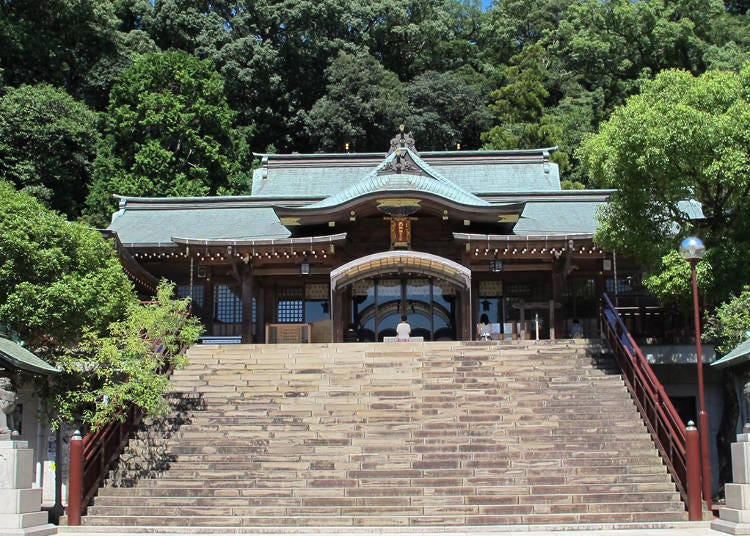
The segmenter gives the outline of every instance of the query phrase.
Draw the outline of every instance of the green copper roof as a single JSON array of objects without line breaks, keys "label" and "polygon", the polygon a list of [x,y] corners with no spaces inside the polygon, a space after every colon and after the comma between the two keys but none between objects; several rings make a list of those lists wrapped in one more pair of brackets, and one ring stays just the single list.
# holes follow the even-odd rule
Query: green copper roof
[{"label": "green copper roof", "polygon": [[[438,175],[471,194],[482,194],[547,191],[560,191],[559,167],[549,160],[549,154],[556,148],[546,148],[523,151],[498,151],[430,152],[420,153],[420,160],[431,170],[429,174]],[[357,184],[375,167],[383,164],[385,156],[381,154],[367,153],[363,154],[261,155],[261,166],[253,173],[252,194],[272,197],[289,195],[291,191],[300,196],[328,197]]]},{"label": "green copper roof", "polygon": [[[411,191],[431,194],[460,204],[474,206],[491,206],[488,202],[462,189],[433,169],[412,150],[405,148],[400,155],[395,152],[389,155],[363,178],[355,184],[316,203],[311,204],[305,207],[311,209],[338,206],[358,197],[372,193],[398,191]],[[393,167],[401,158],[411,166],[400,173],[393,172]]]},{"label": "green copper roof", "polygon": [[0,362],[13,368],[25,371],[34,374],[50,375],[58,373],[61,371],[49,364],[18,344],[4,337],[0,337]]},{"label": "green copper roof", "polygon": [[121,210],[115,214],[108,229],[116,232],[123,245],[171,245],[173,237],[180,237],[198,239],[231,239],[286,238],[291,234],[279,221],[273,209],[267,204],[260,204],[247,197],[240,198],[224,197],[199,198],[145,199],[141,198],[121,198]]},{"label": "green copper roof", "polygon": [[602,201],[580,201],[561,199],[556,201],[536,202],[527,203],[524,212],[514,228],[514,233],[518,235],[536,235],[570,233],[594,234],[597,226],[596,213],[599,207],[606,203]]},{"label": "green copper roof", "polygon": [[719,368],[724,368],[732,366],[735,366],[750,360],[750,338],[741,343],[726,355],[710,365]]}]

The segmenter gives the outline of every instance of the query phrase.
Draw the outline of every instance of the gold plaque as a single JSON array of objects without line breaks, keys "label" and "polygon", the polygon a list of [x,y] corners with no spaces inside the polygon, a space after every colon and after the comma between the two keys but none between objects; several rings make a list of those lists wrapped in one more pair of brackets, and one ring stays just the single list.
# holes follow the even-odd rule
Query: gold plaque
[{"label": "gold plaque", "polygon": [[410,246],[411,236],[411,228],[410,230],[411,223],[410,219],[406,217],[393,217],[391,220],[391,246],[394,248],[407,248]]}]

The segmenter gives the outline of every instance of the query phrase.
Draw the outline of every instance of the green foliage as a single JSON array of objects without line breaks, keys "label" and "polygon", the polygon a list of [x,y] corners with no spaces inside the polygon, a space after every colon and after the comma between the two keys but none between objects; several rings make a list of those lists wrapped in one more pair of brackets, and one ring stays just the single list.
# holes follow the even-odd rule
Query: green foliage
[{"label": "green foliage", "polygon": [[[94,181],[86,171],[75,186],[54,182],[36,194],[58,200],[89,188],[89,221],[104,225],[112,209],[111,193],[142,195],[201,195],[205,193],[245,193],[252,149],[309,152],[342,148],[342,140],[351,142],[351,149],[382,151],[396,124],[406,122],[421,149],[476,148],[483,143],[490,148],[559,146],[553,156],[566,180],[589,185],[575,151],[580,143],[646,82],[667,68],[684,68],[697,75],[709,69],[739,70],[750,58],[750,24],[744,0],[502,0],[483,11],[479,0],[296,0],[287,2],[230,0],[53,0],[41,3],[10,0],[0,3],[0,75],[9,87],[49,82],[105,114],[98,129],[104,140],[99,149]],[[200,94],[214,111],[208,114],[186,109]],[[210,74],[188,65],[179,52],[195,61],[206,60]],[[196,83],[172,82],[180,72],[195,74]],[[341,55],[353,58],[347,66],[369,72],[343,73]],[[214,116],[220,125],[207,126],[206,115]],[[186,96],[178,107],[169,94]],[[80,162],[73,148],[68,162]],[[214,100],[217,86],[225,102]],[[341,95],[347,87],[354,89],[353,95]]]},{"label": "green foliage", "polygon": [[0,178],[11,182],[47,205],[73,219],[79,216],[86,196],[86,186],[91,177],[98,139],[98,118],[85,104],[75,100],[63,90],[44,84],[36,86],[24,86],[8,89],[0,98]]},{"label": "green foliage", "polygon": [[539,119],[543,116],[545,101],[550,95],[544,84],[546,61],[546,51],[539,45],[531,45],[511,59],[511,66],[504,71],[505,83],[492,93],[493,104],[489,107],[496,115],[498,125],[481,135],[487,149],[507,149],[540,147],[554,145],[554,143],[548,143],[549,135],[541,127]]},{"label": "green foliage", "polygon": [[326,70],[326,78],[328,82],[326,95],[316,103],[306,116],[305,127],[307,133],[315,141],[317,146],[327,151],[341,151],[348,142],[353,151],[369,151],[376,150],[383,145],[383,140],[390,139],[398,124],[403,121],[403,109],[393,104],[404,102],[403,90],[396,75],[386,70],[376,59],[369,56],[355,56],[341,53]]},{"label": "green foliage", "polygon": [[111,0],[47,0],[43,2],[20,0],[7,0],[0,3],[0,69],[5,70],[5,80],[9,85],[34,84],[45,82],[62,87],[74,96],[81,98],[88,73],[102,59],[116,53],[116,28],[118,23]]},{"label": "green foliage", "polygon": [[46,209],[34,198],[15,191],[11,184],[0,182],[0,321],[16,331],[32,350],[37,350],[44,356],[53,356],[61,347],[78,344],[85,330],[101,334],[109,323],[121,317],[129,303],[134,300],[133,286],[124,273],[111,245],[102,238],[101,234],[78,223],[67,222],[63,217]]},{"label": "green foliage", "polygon": [[713,339],[718,342],[716,349],[719,354],[725,354],[729,352],[742,342],[748,338],[748,331],[750,331],[750,285],[745,285],[739,294],[730,296],[730,299],[718,306],[713,313],[706,318],[704,329],[704,336],[708,339]]},{"label": "green foliage", "polygon": [[404,89],[409,111],[405,123],[414,135],[420,150],[455,150],[457,142],[461,144],[462,149],[476,149],[480,147],[480,133],[491,126],[491,113],[487,105],[485,86],[488,82],[484,76],[468,66],[456,71],[442,72],[429,71],[414,78]]},{"label": "green foliage", "polygon": [[564,68],[577,73],[579,81],[586,90],[603,89],[608,107],[620,104],[626,97],[636,92],[640,81],[665,68],[678,67],[693,70],[702,70],[702,41],[695,33],[708,20],[722,12],[720,3],[716,0],[698,2],[689,7],[687,2],[663,0],[633,2],[629,0],[587,0],[571,4],[555,32],[550,35],[549,42]]},{"label": "green foliage", "polygon": [[112,194],[147,196],[201,196],[215,193],[221,188],[226,189],[232,181],[232,175],[246,163],[232,160],[234,114],[228,106],[223,93],[223,80],[213,69],[211,63],[180,52],[147,54],[122,73],[111,93],[106,119],[104,136],[95,165],[94,178],[87,201],[89,215],[94,223],[104,224],[113,210]]},{"label": "green foliage", "polygon": [[[687,315],[692,309],[692,279],[690,263],[681,257],[676,249],[664,255],[661,261],[661,266],[645,277],[643,283],[645,287],[652,295],[656,296],[664,306],[673,306]],[[713,272],[711,264],[706,260],[700,260],[696,265],[696,275],[699,291],[703,294],[710,290],[713,284]]]},{"label": "green foliage", "polygon": [[54,407],[58,408],[60,420],[81,422],[95,429],[117,418],[123,418],[125,409],[132,403],[144,410],[147,415],[157,416],[163,414],[167,407],[164,395],[171,386],[165,371],[169,368],[180,369],[186,364],[185,349],[196,342],[202,330],[198,320],[188,314],[189,299],[174,299],[173,286],[163,280],[159,285],[154,302],[143,304],[131,303],[123,319],[112,323],[103,337],[88,331],[81,345],[58,361],[58,365],[63,369],[63,381],[75,386],[58,393],[55,398]]},{"label": "green foliage", "polygon": [[565,15],[571,0],[503,0],[497,2],[487,15],[487,19],[481,29],[481,42],[485,52],[491,59],[493,63],[502,64],[508,63],[512,57],[516,55],[526,48],[542,41],[545,36],[556,30],[560,21]]},{"label": "green foliage", "polygon": [[683,201],[692,197],[700,202],[706,219],[704,240],[708,246],[724,234],[738,232],[747,223],[745,201],[750,189],[750,123],[743,118],[750,118],[750,65],[740,73],[712,71],[697,77],[683,71],[663,71],[652,81],[645,84],[641,93],[629,99],[627,105],[617,110],[596,134],[585,139],[578,154],[587,173],[598,185],[619,189],[601,215],[602,224],[597,232],[597,241],[607,248],[634,255],[647,262],[653,262],[674,246],[672,240],[677,233],[689,231],[692,223],[690,211]]}]

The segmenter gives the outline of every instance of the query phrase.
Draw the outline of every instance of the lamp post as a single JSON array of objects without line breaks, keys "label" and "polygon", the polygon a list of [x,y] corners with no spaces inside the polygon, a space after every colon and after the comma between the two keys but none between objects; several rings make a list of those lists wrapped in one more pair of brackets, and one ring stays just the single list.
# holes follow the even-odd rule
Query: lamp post
[{"label": "lamp post", "polygon": [[708,417],[705,407],[701,334],[696,264],[705,254],[706,249],[702,241],[696,237],[688,237],[681,242],[679,249],[680,255],[690,263],[691,269],[692,286],[697,363],[698,398],[699,404],[698,420],[700,436],[701,450],[702,482],[703,494],[707,509],[711,511],[711,500],[712,496],[709,436],[709,426]]}]

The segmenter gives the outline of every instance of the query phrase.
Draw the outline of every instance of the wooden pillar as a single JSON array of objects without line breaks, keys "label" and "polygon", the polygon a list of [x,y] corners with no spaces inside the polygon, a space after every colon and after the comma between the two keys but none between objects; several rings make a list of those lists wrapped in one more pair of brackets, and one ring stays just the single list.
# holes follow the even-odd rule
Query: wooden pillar
[{"label": "wooden pillar", "polygon": [[562,273],[556,270],[552,270],[552,297],[550,307],[550,339],[555,339],[561,337],[565,337],[566,333],[564,327],[564,323],[565,319],[560,315],[553,315],[555,305],[561,303],[562,293],[562,288],[564,284],[564,277]]},{"label": "wooden pillar", "polygon": [[345,293],[345,289],[337,288],[332,294],[331,310],[332,332],[332,342],[342,342],[345,327],[348,323],[348,316],[345,315],[345,310],[343,300]]},{"label": "wooden pillar", "polygon": [[[276,312],[276,295],[278,287],[274,284],[269,289],[268,287],[264,288],[263,299],[264,308],[263,323],[261,327],[262,331],[265,333],[267,323],[276,323],[276,319],[274,316]],[[270,342],[266,340],[263,342],[267,343]]]},{"label": "wooden pillar", "polygon": [[205,312],[205,320],[207,333],[210,335],[216,334],[213,331],[216,306],[214,302],[214,286],[212,280],[207,277],[205,287],[206,291],[205,302],[207,309]]},{"label": "wooden pillar", "polygon": [[252,323],[252,303],[254,291],[254,279],[251,266],[244,266],[241,275],[241,292],[242,314],[243,321],[241,330],[242,344],[249,344],[253,342]]},{"label": "wooden pillar", "polygon": [[262,285],[261,280],[256,280],[255,290],[256,302],[256,317],[255,336],[255,340],[260,343],[266,343],[265,336],[265,298],[266,292]]},{"label": "wooden pillar", "polygon": [[473,307],[471,301],[471,288],[462,288],[458,295],[460,302],[460,315],[461,319],[460,324],[460,340],[468,341],[472,339],[472,333],[471,328]]}]

